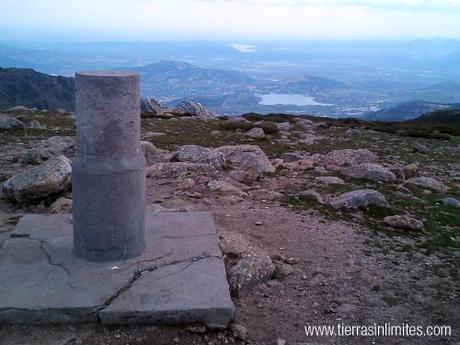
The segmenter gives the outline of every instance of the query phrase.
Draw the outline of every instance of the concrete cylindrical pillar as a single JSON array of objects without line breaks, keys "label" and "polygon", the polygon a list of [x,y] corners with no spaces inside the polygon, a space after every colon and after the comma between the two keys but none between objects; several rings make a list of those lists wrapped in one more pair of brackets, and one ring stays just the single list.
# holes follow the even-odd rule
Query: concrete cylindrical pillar
[{"label": "concrete cylindrical pillar", "polygon": [[72,164],[73,216],[74,251],[76,255],[92,261],[103,261],[123,260],[140,255],[145,250],[145,197],[146,193],[145,160],[140,145],[140,104],[139,75],[129,72],[78,72],[75,79],[76,89],[77,154]]}]

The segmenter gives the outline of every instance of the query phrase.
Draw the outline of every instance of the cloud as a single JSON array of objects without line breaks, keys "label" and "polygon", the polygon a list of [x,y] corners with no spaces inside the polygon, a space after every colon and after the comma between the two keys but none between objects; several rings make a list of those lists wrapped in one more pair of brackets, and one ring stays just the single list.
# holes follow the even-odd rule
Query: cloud
[{"label": "cloud", "polygon": [[259,40],[370,39],[432,38],[436,37],[460,39],[460,19],[459,0],[296,0],[129,0],[20,0],[0,0],[3,13],[9,14],[2,17],[0,32],[12,32],[10,39],[21,35],[45,38],[53,36],[97,40],[175,40],[218,39],[241,44],[233,48],[247,51],[252,49],[241,45],[246,42]]},{"label": "cloud", "polygon": [[460,9],[460,0],[195,0],[198,1],[215,1],[219,2],[220,1],[235,2],[247,5],[258,5],[281,6],[350,6],[373,7],[389,8],[412,9],[434,9],[445,10]]}]

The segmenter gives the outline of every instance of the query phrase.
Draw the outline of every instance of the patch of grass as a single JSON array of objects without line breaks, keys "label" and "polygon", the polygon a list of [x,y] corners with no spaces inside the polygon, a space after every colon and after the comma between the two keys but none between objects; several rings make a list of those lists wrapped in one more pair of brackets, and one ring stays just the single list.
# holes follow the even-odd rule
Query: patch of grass
[{"label": "patch of grass", "polygon": [[267,122],[256,123],[250,122],[237,122],[228,121],[224,122],[221,122],[220,125],[221,128],[228,131],[233,130],[241,130],[245,132],[248,131],[253,128],[258,127],[262,128],[266,134],[271,135],[276,134],[280,131],[279,130],[273,123]]},{"label": "patch of grass", "polygon": [[242,117],[249,121],[254,122],[263,121],[280,122],[278,123],[285,122],[292,122],[290,123],[296,122],[296,120],[300,117],[296,115],[287,114],[275,113],[271,113],[266,115],[262,115],[257,113],[248,113],[243,115],[242,116]]}]

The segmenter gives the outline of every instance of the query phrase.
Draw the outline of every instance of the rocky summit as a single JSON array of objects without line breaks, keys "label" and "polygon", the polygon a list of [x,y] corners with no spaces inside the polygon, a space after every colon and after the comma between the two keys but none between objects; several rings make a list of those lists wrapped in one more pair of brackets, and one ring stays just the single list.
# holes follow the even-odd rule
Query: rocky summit
[{"label": "rocky summit", "polygon": [[[154,214],[169,212],[212,211],[215,221],[229,288],[236,310],[233,320],[225,330],[211,331],[203,325],[195,324],[177,328],[168,328],[138,325],[134,328],[116,326],[109,332],[100,324],[72,326],[48,326],[41,328],[2,326],[14,340],[34,331],[34,343],[54,344],[56,339],[68,339],[69,344],[87,343],[140,344],[156,339],[161,344],[222,344],[226,343],[267,344],[303,338],[303,324],[333,324],[342,319],[351,324],[383,324],[389,320],[396,324],[448,324],[458,327],[459,291],[458,269],[460,177],[460,137],[455,135],[439,138],[418,132],[407,134],[404,129],[394,131],[340,120],[277,114],[268,115],[248,114],[236,117],[213,117],[199,105],[186,103],[175,109],[162,108],[155,100],[143,100],[144,114],[142,120],[141,147],[146,159],[147,209]],[[0,116],[0,176],[2,187],[0,202],[0,243],[9,238],[15,225],[24,213],[49,214],[68,213],[72,207],[71,159],[75,156],[75,119],[73,114],[20,108]],[[60,274],[60,263],[52,261],[50,266]],[[417,340],[414,344],[430,344],[429,338]]]}]

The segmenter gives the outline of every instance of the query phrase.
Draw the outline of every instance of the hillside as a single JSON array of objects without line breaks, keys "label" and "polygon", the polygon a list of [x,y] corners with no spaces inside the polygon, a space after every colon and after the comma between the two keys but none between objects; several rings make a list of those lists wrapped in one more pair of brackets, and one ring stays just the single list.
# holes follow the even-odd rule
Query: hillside
[{"label": "hillside", "polygon": [[437,124],[460,124],[460,109],[451,109],[447,110],[441,110],[425,114],[412,121],[420,124],[420,122]]},{"label": "hillside", "polygon": [[53,76],[38,72],[31,69],[11,68],[0,68],[0,109],[7,109],[18,105],[22,105],[31,108],[45,109],[50,110],[63,109],[67,111],[73,111],[75,106],[74,95],[74,79],[60,76]]},{"label": "hillside", "polygon": [[202,68],[183,62],[165,61],[161,62],[137,67],[126,67],[121,69],[141,74],[142,94],[145,96],[168,97],[172,95],[176,98],[193,96],[198,96],[221,95],[227,93],[232,93],[250,87],[255,81],[251,77],[239,72],[228,70]]},{"label": "hillside", "polygon": [[424,114],[432,112],[438,110],[447,109],[451,107],[451,105],[426,102],[422,101],[414,101],[401,104],[391,108],[384,109],[374,112],[368,113],[361,118],[368,121],[405,121],[414,119],[419,117]]}]

